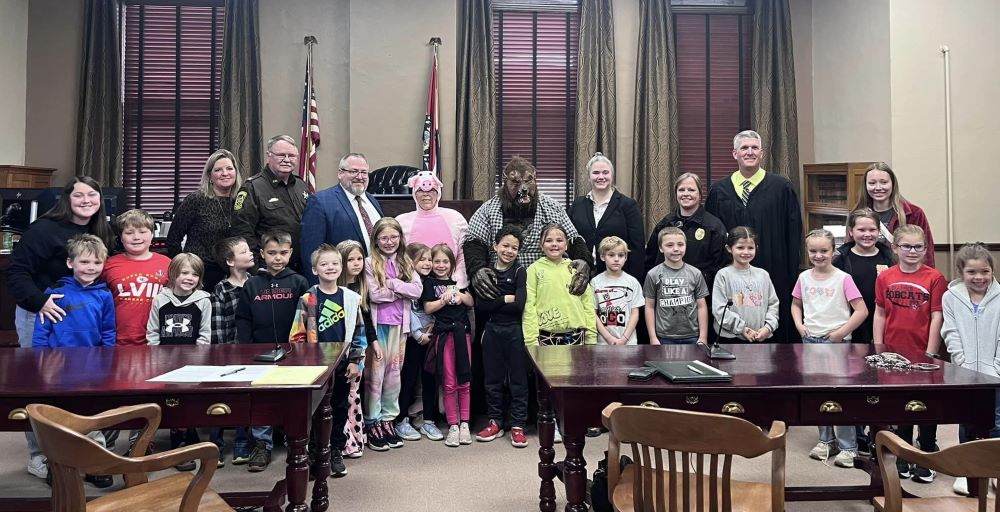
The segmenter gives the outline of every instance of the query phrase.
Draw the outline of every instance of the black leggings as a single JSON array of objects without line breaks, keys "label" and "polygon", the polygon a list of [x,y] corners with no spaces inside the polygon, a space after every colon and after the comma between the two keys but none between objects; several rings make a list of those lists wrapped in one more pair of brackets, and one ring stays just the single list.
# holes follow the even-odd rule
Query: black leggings
[{"label": "black leggings", "polygon": [[423,414],[425,421],[436,421],[438,416],[437,391],[437,382],[434,374],[424,371],[424,364],[427,352],[427,345],[420,345],[414,338],[407,336],[403,366],[401,372],[401,385],[399,397],[400,416],[408,415],[409,407],[415,400],[418,381],[422,384],[422,394]]}]

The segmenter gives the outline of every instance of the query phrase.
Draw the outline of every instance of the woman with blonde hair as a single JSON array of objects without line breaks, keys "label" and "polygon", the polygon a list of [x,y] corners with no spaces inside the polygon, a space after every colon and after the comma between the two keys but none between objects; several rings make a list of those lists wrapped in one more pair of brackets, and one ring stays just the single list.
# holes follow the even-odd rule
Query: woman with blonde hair
[{"label": "woman with blonde hair", "polygon": [[[935,263],[934,243],[927,217],[921,208],[905,199],[900,192],[896,175],[889,165],[883,162],[877,162],[867,167],[859,190],[858,201],[854,209],[871,208],[879,216],[881,228],[879,239],[890,244],[894,241],[892,235],[899,226],[913,224],[922,227],[925,237],[925,242],[928,248],[925,254],[925,263],[933,267]],[[850,231],[846,235],[850,239]]]}]

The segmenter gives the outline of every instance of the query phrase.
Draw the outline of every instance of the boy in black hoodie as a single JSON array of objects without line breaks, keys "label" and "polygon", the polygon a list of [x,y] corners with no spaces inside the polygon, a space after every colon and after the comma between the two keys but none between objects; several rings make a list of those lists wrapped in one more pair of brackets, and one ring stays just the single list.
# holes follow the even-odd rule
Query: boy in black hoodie
[{"label": "boy in black hoodie", "polygon": [[[263,234],[261,238],[261,254],[267,269],[260,269],[258,275],[250,278],[240,291],[236,314],[238,343],[287,343],[299,299],[308,289],[308,283],[304,277],[287,268],[292,254],[292,239],[288,233],[276,231]],[[273,446],[273,430],[271,426],[253,426],[250,431],[256,444],[249,457],[248,471],[253,472],[263,471],[269,465]]]}]

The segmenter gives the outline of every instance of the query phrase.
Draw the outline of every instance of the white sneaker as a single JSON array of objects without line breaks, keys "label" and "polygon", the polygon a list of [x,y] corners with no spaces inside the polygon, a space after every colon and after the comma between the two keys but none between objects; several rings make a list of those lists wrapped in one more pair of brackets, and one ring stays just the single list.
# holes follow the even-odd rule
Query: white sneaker
[{"label": "white sneaker", "polygon": [[405,418],[396,425],[396,432],[404,441],[416,441],[421,439],[421,435],[411,424],[409,418]]},{"label": "white sneaker", "polygon": [[27,464],[27,471],[31,474],[41,479],[46,479],[48,475],[48,469],[46,457],[39,455],[30,458]]},{"label": "white sneaker", "polygon": [[848,468],[854,468],[854,459],[857,455],[856,451],[852,450],[844,450],[839,452],[834,459],[834,464],[841,467]]},{"label": "white sneaker", "polygon": [[438,428],[434,422],[425,420],[420,427],[420,432],[424,435],[430,440],[435,441],[439,441],[445,438],[442,433]]},{"label": "white sneaker", "polygon": [[966,477],[957,477],[953,485],[953,491],[957,494],[963,496],[969,496],[968,481]]},{"label": "white sneaker", "polygon": [[563,440],[559,430],[557,422],[553,424],[554,432],[554,438],[553,443],[556,444],[560,444],[564,441]]},{"label": "white sneaker", "polygon": [[460,434],[458,425],[451,425],[449,428],[448,434],[444,442],[445,446],[452,447],[457,447],[461,444],[460,441]]},{"label": "white sneaker", "polygon": [[835,452],[836,448],[831,444],[820,441],[816,444],[809,453],[809,457],[818,460],[825,461]]},{"label": "white sneaker", "polygon": [[461,422],[460,427],[459,435],[459,439],[461,444],[472,444],[473,440],[469,426],[467,422]]}]

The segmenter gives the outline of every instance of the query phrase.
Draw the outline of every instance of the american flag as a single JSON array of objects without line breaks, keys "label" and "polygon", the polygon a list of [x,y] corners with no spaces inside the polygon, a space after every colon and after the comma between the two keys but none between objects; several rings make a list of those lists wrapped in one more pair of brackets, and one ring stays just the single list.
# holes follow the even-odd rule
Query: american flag
[{"label": "american flag", "polygon": [[318,110],[312,72],[312,48],[310,44],[306,63],[303,102],[302,131],[300,146],[300,152],[302,156],[299,163],[299,175],[307,183],[309,193],[314,194],[316,189],[317,150],[320,144],[320,128],[318,116]]},{"label": "american flag", "polygon": [[438,121],[439,117],[438,90],[438,66],[437,45],[434,45],[434,50],[425,119],[422,137],[423,147],[423,169],[439,175],[439,167],[438,163],[440,151],[440,145]]}]

